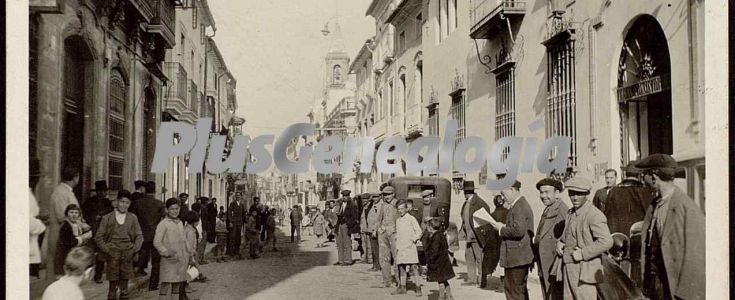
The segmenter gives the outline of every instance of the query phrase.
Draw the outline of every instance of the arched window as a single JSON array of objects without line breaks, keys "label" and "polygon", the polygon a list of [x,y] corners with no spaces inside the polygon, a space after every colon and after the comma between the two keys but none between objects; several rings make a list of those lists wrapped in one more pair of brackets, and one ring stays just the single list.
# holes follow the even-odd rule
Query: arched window
[{"label": "arched window", "polygon": [[339,65],[335,65],[333,69],[333,79],[335,84],[340,83],[341,83],[341,66]]},{"label": "arched window", "polygon": [[126,84],[121,72],[116,69],[112,71],[110,79],[109,106],[109,128],[108,132],[109,136],[109,157],[108,162],[109,166],[108,179],[110,185],[110,189],[115,190],[123,189],[124,152],[125,146],[125,118],[127,93],[126,88]]}]

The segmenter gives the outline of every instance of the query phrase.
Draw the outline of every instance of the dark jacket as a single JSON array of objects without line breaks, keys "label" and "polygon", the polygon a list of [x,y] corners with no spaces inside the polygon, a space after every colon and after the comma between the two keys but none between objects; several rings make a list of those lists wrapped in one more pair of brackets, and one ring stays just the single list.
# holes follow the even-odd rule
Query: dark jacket
[{"label": "dark jacket", "polygon": [[509,210],[505,226],[498,232],[502,240],[500,252],[500,265],[504,268],[510,268],[532,264],[534,257],[532,249],[533,228],[534,222],[533,217],[533,213],[530,206],[524,197],[520,197]]},{"label": "dark jacket", "polygon": [[425,252],[427,263],[427,280],[431,282],[440,282],[448,280],[455,277],[455,274],[453,270],[452,264],[449,258],[447,241],[443,231],[437,231],[431,234],[427,244],[425,247]]},{"label": "dark jacket", "polygon": [[655,193],[654,189],[644,186],[640,181],[632,179],[625,179],[609,191],[606,206],[603,212],[608,220],[608,226],[611,233],[619,232],[629,237],[631,226],[635,223],[643,220],[647,210],[654,198]]},{"label": "dark jacket", "polygon": [[[467,231],[472,230],[477,241],[482,248],[486,242],[491,231],[496,230],[489,224],[488,224],[475,228],[474,218],[470,217],[479,209],[485,209],[489,215],[491,213],[490,209],[488,205],[482,198],[475,194],[470,200],[465,201],[462,207],[460,212],[462,221],[460,232],[461,234],[463,232],[465,237],[469,236]],[[470,228],[466,228],[465,223],[465,213],[464,215],[465,208],[468,202],[470,206],[469,209],[470,221],[469,219]]]},{"label": "dark jacket", "polygon": [[227,213],[228,213],[228,219],[230,223],[236,226],[242,226],[245,221],[246,221],[245,217],[246,213],[243,205],[233,200],[229,205]]},{"label": "dark jacket", "polygon": [[81,206],[82,214],[84,219],[92,228],[95,233],[103,216],[113,211],[113,206],[108,198],[102,198],[95,196],[88,198]]},{"label": "dark jacket", "polygon": [[[661,250],[671,295],[683,299],[705,299],[705,284],[706,280],[705,265],[705,222],[704,215],[694,201],[685,194],[677,187],[671,197],[667,214],[663,228],[660,233],[661,243]],[[649,205],[644,221],[641,247],[642,255],[640,262],[645,275],[645,251],[648,229],[652,220],[653,207]]]},{"label": "dark jacket", "polygon": [[[360,232],[360,225],[359,221],[360,213],[358,209],[354,204],[349,197],[346,197],[337,202],[337,205],[340,205],[340,211],[337,216],[338,220],[338,226],[343,224],[347,225],[349,234],[355,234]],[[346,202],[344,209],[341,208],[341,206]]]},{"label": "dark jacket", "polygon": [[[545,208],[539,222],[533,244],[539,275],[542,281],[542,287],[546,289],[545,293],[548,293],[550,288],[550,274],[552,265],[556,256],[556,246],[558,241],[564,233],[565,223],[566,217],[569,209],[565,203],[561,200],[557,200],[556,202]],[[554,295],[557,295],[562,290],[554,291]]]},{"label": "dark jacket", "polygon": [[594,195],[593,199],[593,203],[595,207],[597,207],[600,211],[604,212],[606,208],[608,193],[609,189],[607,187],[603,187],[603,188],[597,190]]},{"label": "dark jacket", "polygon": [[[154,238],[156,228],[161,219],[165,216],[165,205],[151,194],[144,196],[144,198],[138,199],[135,204],[134,211],[143,233],[144,241],[148,242],[152,242]],[[132,206],[130,210],[134,210]]]}]

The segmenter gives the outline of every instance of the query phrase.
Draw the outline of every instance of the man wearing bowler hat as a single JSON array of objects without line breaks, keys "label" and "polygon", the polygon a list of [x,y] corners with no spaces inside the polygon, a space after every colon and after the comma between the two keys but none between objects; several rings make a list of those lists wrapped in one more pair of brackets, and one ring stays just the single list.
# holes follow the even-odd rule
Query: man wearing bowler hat
[{"label": "man wearing bowler hat", "polygon": [[479,283],[481,287],[486,286],[486,276],[482,277],[483,247],[486,243],[492,227],[488,224],[481,226],[477,226],[473,217],[478,210],[484,209],[488,216],[491,212],[487,203],[475,193],[474,181],[465,181],[463,185],[463,189],[466,201],[464,203],[461,210],[461,215],[462,223],[459,231],[466,242],[465,256],[467,267],[467,280],[466,285],[475,285]]},{"label": "man wearing bowler hat", "polygon": [[557,243],[563,233],[566,219],[569,208],[561,199],[561,194],[563,190],[563,185],[560,181],[550,178],[543,178],[535,185],[539,193],[539,198],[545,207],[539,222],[533,244],[540,281],[542,288],[544,299],[563,299],[563,290],[561,282],[562,278],[561,273],[557,272],[552,277],[552,267],[555,267],[554,262],[557,256],[556,251]]},{"label": "man wearing bowler hat", "polygon": [[557,255],[562,256],[562,263],[564,299],[598,299],[597,285],[604,280],[601,256],[612,247],[613,241],[607,225],[607,220],[602,212],[589,201],[588,197],[591,190],[591,183],[589,179],[578,176],[567,181],[565,185],[573,206],[569,211],[565,223],[565,230],[560,240],[557,244]]},{"label": "man wearing bowler hat", "polygon": [[529,270],[532,265],[534,257],[532,249],[533,227],[533,213],[530,206],[525,198],[520,194],[521,183],[516,180],[511,187],[501,191],[501,195],[506,199],[506,206],[509,208],[505,224],[493,219],[491,222],[492,226],[497,230],[501,240],[500,256],[499,260],[500,266],[504,268],[504,291],[507,299],[529,299],[527,285],[528,274]]},{"label": "man wearing bowler hat", "polygon": [[[100,180],[95,182],[95,188],[91,190],[96,193],[82,204],[82,212],[87,222],[91,225],[93,234],[96,234],[101,220],[103,216],[113,211],[113,203],[117,203],[115,201],[111,201],[107,197],[108,188],[106,180]],[[94,279],[96,283],[102,283],[102,279],[105,263],[104,253],[99,252],[96,257]]]},{"label": "man wearing bowler hat", "polygon": [[704,215],[691,198],[674,185],[674,178],[679,170],[677,162],[668,154],[653,154],[641,160],[635,167],[642,169],[646,181],[651,182],[658,194],[647,210],[643,225],[642,242],[643,294],[650,299],[705,299],[705,222]]}]

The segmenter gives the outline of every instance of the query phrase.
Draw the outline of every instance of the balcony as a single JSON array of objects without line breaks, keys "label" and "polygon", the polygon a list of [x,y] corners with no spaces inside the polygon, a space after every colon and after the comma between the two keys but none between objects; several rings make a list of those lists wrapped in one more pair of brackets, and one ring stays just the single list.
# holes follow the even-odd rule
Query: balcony
[{"label": "balcony", "polygon": [[154,13],[153,12],[153,8],[156,1],[148,0],[130,0],[129,2],[138,10],[143,17],[146,22],[150,22],[153,17]]},{"label": "balcony", "polygon": [[146,2],[152,8],[152,16],[149,22],[144,25],[146,32],[154,35],[157,40],[161,42],[164,47],[171,50],[175,44],[174,30],[175,22],[174,20],[175,16],[175,10],[174,1],[170,0],[134,0],[134,2]]},{"label": "balcony", "polygon": [[508,22],[512,22],[513,20],[522,18],[526,13],[526,2],[522,1],[506,0],[502,1],[494,0],[480,0],[470,12],[470,37],[474,39],[489,39],[501,32]]},{"label": "balcony", "polygon": [[368,132],[369,136],[374,138],[376,143],[377,144],[385,138],[387,130],[387,118],[383,118],[383,119],[377,121],[376,123],[369,127]]},{"label": "balcony", "polygon": [[187,94],[188,82],[187,73],[181,64],[176,62],[166,62],[165,65],[166,76],[170,79],[167,83],[167,90],[164,105],[164,110],[175,118],[180,118],[188,108]]},{"label": "balcony", "polygon": [[419,105],[413,104],[407,111],[405,117],[405,124],[406,132],[409,137],[414,136],[421,135],[423,131],[421,127],[421,110]]}]

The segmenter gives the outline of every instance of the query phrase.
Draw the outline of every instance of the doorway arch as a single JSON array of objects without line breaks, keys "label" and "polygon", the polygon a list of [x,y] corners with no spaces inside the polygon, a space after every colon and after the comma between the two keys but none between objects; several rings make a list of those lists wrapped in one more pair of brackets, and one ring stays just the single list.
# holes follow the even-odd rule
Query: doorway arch
[{"label": "doorway arch", "polygon": [[672,98],[670,81],[671,73],[670,56],[666,37],[659,23],[652,15],[642,15],[631,22],[625,35],[621,49],[618,65],[616,94],[617,98],[621,132],[620,140],[621,156],[621,164],[626,166],[629,161],[639,159],[653,153],[673,154]]}]

